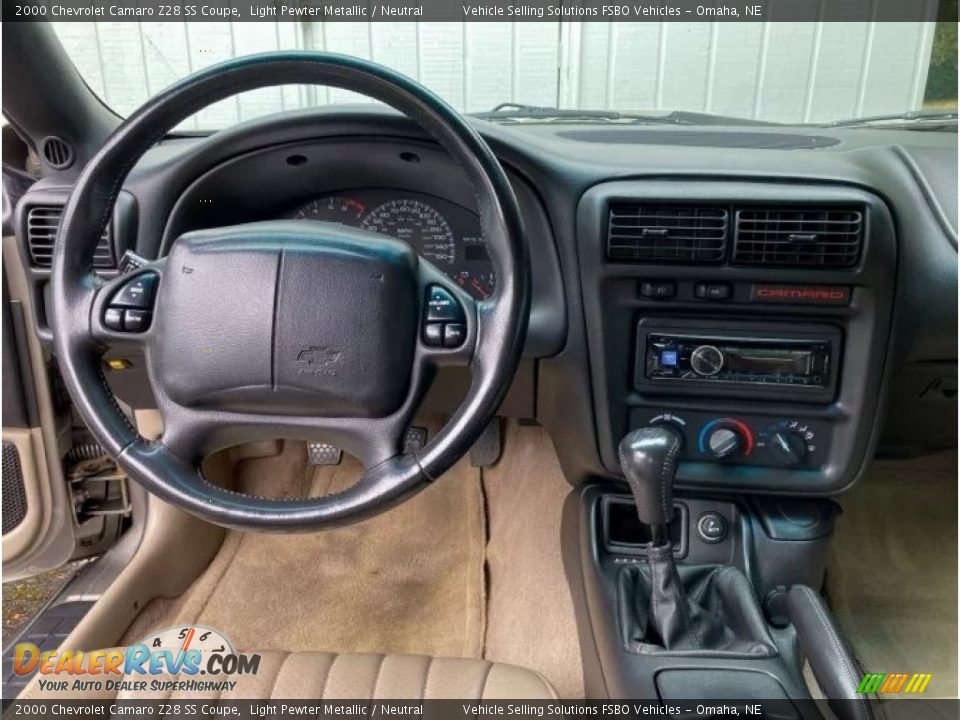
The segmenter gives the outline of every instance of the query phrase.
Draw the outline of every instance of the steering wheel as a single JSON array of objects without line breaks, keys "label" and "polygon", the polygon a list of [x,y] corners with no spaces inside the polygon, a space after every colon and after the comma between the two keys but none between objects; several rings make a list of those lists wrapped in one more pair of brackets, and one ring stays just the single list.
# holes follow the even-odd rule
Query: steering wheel
[{"label": "steering wheel", "polygon": [[[150,100],[120,126],[84,169],[65,208],[52,264],[52,301],[55,350],[67,389],[89,429],[131,478],[164,500],[212,523],[237,529],[305,531],[350,523],[393,506],[435,480],[467,452],[497,411],[518,366],[526,334],[530,297],[529,261],[517,202],[501,166],[485,142],[452,107],[416,82],[378,64],[334,54],[293,52],[248,56],[197,72]],[[178,123],[210,104],[243,91],[283,84],[320,84],[361,92],[406,114],[449,153],[470,179],[496,277],[495,292],[479,303],[403,243],[367,231],[318,222],[268,221],[190,232],[177,239],[168,256],[107,282],[93,272],[93,255],[125,177],[136,161]],[[270,498],[241,494],[206,481],[200,463],[208,453],[243,442],[278,438],[328,441],[360,459],[365,470],[357,483],[343,492],[316,498]],[[141,350],[165,429],[157,441],[142,438],[116,402],[103,376],[103,354],[108,348]],[[470,366],[472,379],[465,399],[447,423],[418,453],[402,453],[402,438],[438,366],[453,364]]]}]

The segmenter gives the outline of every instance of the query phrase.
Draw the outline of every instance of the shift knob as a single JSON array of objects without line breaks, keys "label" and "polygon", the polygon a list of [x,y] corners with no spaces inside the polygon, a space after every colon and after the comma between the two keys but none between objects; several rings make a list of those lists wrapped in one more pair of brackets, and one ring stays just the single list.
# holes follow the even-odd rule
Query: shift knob
[{"label": "shift knob", "polygon": [[630,486],[641,523],[653,526],[666,526],[671,522],[673,515],[673,485],[676,469],[676,463],[681,445],[681,435],[675,430],[666,424],[659,424],[632,431],[624,437],[619,446],[619,457],[622,470]]}]

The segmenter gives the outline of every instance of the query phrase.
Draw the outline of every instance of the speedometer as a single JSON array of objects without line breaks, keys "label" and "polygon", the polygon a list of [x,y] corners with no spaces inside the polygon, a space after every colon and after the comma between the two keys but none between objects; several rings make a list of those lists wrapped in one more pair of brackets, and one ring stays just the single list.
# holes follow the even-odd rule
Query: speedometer
[{"label": "speedometer", "polygon": [[436,264],[443,266],[452,266],[456,260],[456,244],[454,235],[447,221],[436,209],[421,201],[410,199],[399,199],[386,202],[374,208],[363,220],[362,228],[399,239],[409,244],[418,254]]}]

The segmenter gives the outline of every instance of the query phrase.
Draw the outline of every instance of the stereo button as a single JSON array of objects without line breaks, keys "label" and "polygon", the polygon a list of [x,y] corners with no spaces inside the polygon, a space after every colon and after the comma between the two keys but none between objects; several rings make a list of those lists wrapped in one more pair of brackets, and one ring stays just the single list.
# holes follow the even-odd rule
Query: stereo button
[{"label": "stereo button", "polygon": [[702,376],[711,376],[715,375],[722,369],[724,361],[723,353],[716,347],[711,345],[702,345],[693,350],[690,357],[690,365],[695,372]]}]

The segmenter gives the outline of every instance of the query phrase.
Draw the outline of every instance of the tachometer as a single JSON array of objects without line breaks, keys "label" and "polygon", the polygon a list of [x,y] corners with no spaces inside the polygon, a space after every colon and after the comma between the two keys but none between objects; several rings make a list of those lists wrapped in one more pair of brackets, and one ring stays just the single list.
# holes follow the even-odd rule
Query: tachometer
[{"label": "tachometer", "polygon": [[356,227],[361,225],[361,221],[367,210],[367,206],[358,200],[350,197],[340,196],[330,196],[314,200],[299,208],[292,214],[295,219],[299,219],[331,222]]},{"label": "tachometer", "polygon": [[386,202],[373,209],[363,220],[362,228],[399,239],[407,243],[421,256],[440,266],[452,266],[456,260],[456,242],[448,222],[436,209],[421,201],[410,199],[399,199]]}]

